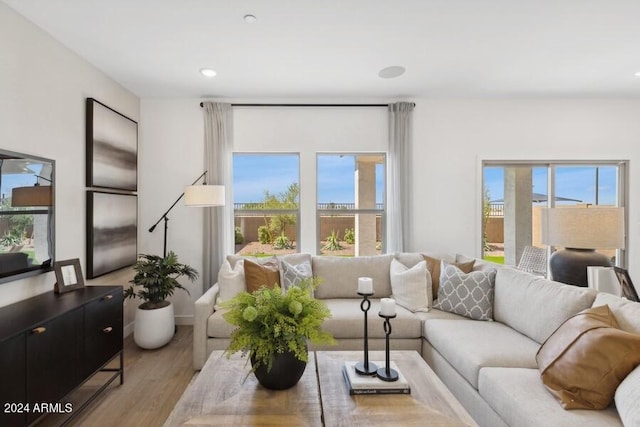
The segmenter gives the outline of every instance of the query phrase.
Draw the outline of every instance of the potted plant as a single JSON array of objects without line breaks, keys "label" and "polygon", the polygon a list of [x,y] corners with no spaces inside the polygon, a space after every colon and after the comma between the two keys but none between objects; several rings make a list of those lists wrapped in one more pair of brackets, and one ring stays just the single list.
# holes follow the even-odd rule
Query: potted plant
[{"label": "potted plant", "polygon": [[227,322],[238,327],[232,332],[227,350],[228,356],[239,351],[249,355],[252,365],[252,370],[261,384],[270,389],[286,389],[296,384],[304,372],[308,358],[307,341],[317,344],[331,344],[335,342],[333,336],[321,328],[325,319],[332,315],[323,302],[314,298],[312,292],[318,285],[318,279],[304,279],[298,286],[292,286],[285,292],[279,287],[271,288],[263,287],[253,293],[241,292],[233,298],[221,304],[227,311],[222,315]]},{"label": "potted plant", "polygon": [[177,255],[171,251],[165,257],[144,254],[140,254],[136,263],[133,268],[137,272],[131,281],[132,285],[124,291],[125,298],[141,298],[144,302],[137,307],[134,329],[134,340],[138,346],[147,349],[159,348],[170,341],[175,331],[175,323],[173,305],[166,299],[174,294],[175,289],[181,289],[189,293],[176,279],[185,275],[189,280],[194,281],[198,276],[198,272],[190,266],[179,263]]}]

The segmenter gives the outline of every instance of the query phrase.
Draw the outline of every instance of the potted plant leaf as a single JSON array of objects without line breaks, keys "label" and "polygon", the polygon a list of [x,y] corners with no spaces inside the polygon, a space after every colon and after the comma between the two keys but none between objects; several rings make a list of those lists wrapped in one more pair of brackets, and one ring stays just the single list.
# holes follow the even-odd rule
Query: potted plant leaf
[{"label": "potted plant leaf", "polygon": [[324,302],[314,298],[312,292],[319,283],[317,279],[308,278],[284,291],[279,287],[270,288],[262,287],[253,293],[241,292],[233,298],[222,303],[222,308],[228,310],[222,315],[227,322],[238,327],[232,332],[227,350],[228,356],[239,351],[249,355],[252,365],[252,370],[258,380],[264,387],[277,390],[289,388],[297,383],[304,371],[308,357],[307,341],[317,344],[335,344],[334,336],[322,329],[322,323],[332,315]]},{"label": "potted plant leaf", "polygon": [[189,293],[188,289],[184,288],[177,279],[185,275],[192,282],[198,277],[198,272],[190,266],[179,263],[177,255],[171,251],[164,257],[154,255],[140,254],[136,263],[133,268],[137,272],[131,281],[132,285],[124,291],[125,298],[140,298],[144,302],[137,307],[134,329],[134,340],[138,346],[147,349],[159,348],[170,341],[175,331],[175,323],[173,305],[166,299],[173,295],[176,289],[181,289]]}]

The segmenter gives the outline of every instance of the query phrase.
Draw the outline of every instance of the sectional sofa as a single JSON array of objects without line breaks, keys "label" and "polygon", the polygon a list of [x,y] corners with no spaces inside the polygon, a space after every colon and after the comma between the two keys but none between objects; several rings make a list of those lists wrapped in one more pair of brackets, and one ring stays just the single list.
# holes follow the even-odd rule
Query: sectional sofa
[{"label": "sectional sofa", "polygon": [[[493,291],[493,321],[473,320],[461,315],[435,308],[411,311],[401,306],[397,306],[397,316],[392,322],[391,348],[418,351],[480,426],[565,426],[637,426],[640,421],[640,367],[636,368],[617,389],[614,404],[603,410],[565,410],[542,383],[536,361],[536,354],[541,345],[565,320],[583,310],[598,305],[608,305],[623,330],[640,335],[640,304],[589,289],[561,284],[511,268],[452,254],[431,254],[430,257],[450,263],[474,263],[473,270],[487,272],[496,269]],[[360,307],[361,297],[357,295],[358,277],[373,277],[374,294],[369,315],[369,349],[384,349],[384,332],[379,312],[379,298],[392,296],[391,267],[398,262],[410,269],[425,259],[421,253],[400,253],[400,254],[350,258],[313,256],[302,254],[289,255],[283,258],[289,264],[311,263],[313,275],[322,279],[322,283],[315,292],[315,297],[324,301],[333,313],[324,326],[337,339],[337,345],[320,349],[347,350],[362,350],[363,330],[363,316]],[[215,309],[222,289],[217,283],[195,302],[194,337],[194,368],[200,370],[212,350],[226,350],[233,327],[224,321],[221,311]],[[241,257],[229,256],[231,269],[240,261]]]}]

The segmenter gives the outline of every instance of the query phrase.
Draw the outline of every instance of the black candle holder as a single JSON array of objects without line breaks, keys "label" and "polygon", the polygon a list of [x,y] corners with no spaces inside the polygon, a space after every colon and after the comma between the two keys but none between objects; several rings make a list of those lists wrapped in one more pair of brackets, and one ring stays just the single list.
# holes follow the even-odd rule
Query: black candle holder
[{"label": "black candle holder", "polygon": [[385,362],[386,366],[377,370],[377,377],[382,380],[388,382],[397,381],[399,378],[398,372],[390,367],[390,335],[392,331],[390,320],[391,319],[396,317],[396,315],[389,316],[379,313],[379,316],[385,319],[384,322],[384,329],[386,336]]},{"label": "black candle holder", "polygon": [[359,295],[363,297],[360,307],[364,314],[364,362],[360,362],[356,363],[355,368],[356,372],[361,375],[375,375],[378,369],[377,365],[373,362],[369,362],[368,339],[368,334],[367,313],[370,308],[371,303],[368,299],[368,297],[373,295],[373,292],[369,293],[364,293],[358,292],[358,296]]}]

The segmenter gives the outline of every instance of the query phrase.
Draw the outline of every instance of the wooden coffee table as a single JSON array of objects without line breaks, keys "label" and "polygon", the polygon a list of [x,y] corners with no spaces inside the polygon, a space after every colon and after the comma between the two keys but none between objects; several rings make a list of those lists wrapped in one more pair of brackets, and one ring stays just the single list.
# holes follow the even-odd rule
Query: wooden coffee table
[{"label": "wooden coffee table", "polygon": [[[392,425],[403,426],[476,426],[476,423],[416,351],[391,351],[390,356],[411,385],[411,395],[350,395],[341,370],[345,361],[357,361],[363,359],[363,351],[319,351],[315,353],[320,386],[324,420],[325,426],[369,426],[373,425],[388,426]],[[384,361],[384,351],[373,351],[368,354],[371,361]]]},{"label": "wooden coffee table", "polygon": [[[228,359],[223,351],[214,351],[199,374],[188,387],[165,423],[165,427],[178,426],[248,425],[255,426],[368,426],[372,425],[425,426],[477,426],[474,421],[439,379],[418,353],[414,351],[391,351],[391,358],[409,381],[411,388],[411,395],[350,395],[341,370],[345,361],[363,359],[362,351],[326,351],[310,352],[308,365],[299,383],[290,389],[282,391],[272,391],[262,388],[252,374],[243,381],[250,369],[250,365],[237,354]],[[370,353],[370,360],[384,360],[384,352],[374,351]]]},{"label": "wooden coffee table", "polygon": [[250,375],[244,380],[251,368],[246,358],[241,358],[239,354],[232,355],[228,360],[223,351],[213,351],[201,371],[184,392],[164,426],[213,426],[217,425],[232,426],[240,425],[263,426],[322,426],[322,411],[315,365],[315,355],[311,351],[309,355],[309,362],[301,379],[293,388],[281,391],[271,391],[260,386],[254,375]]}]

